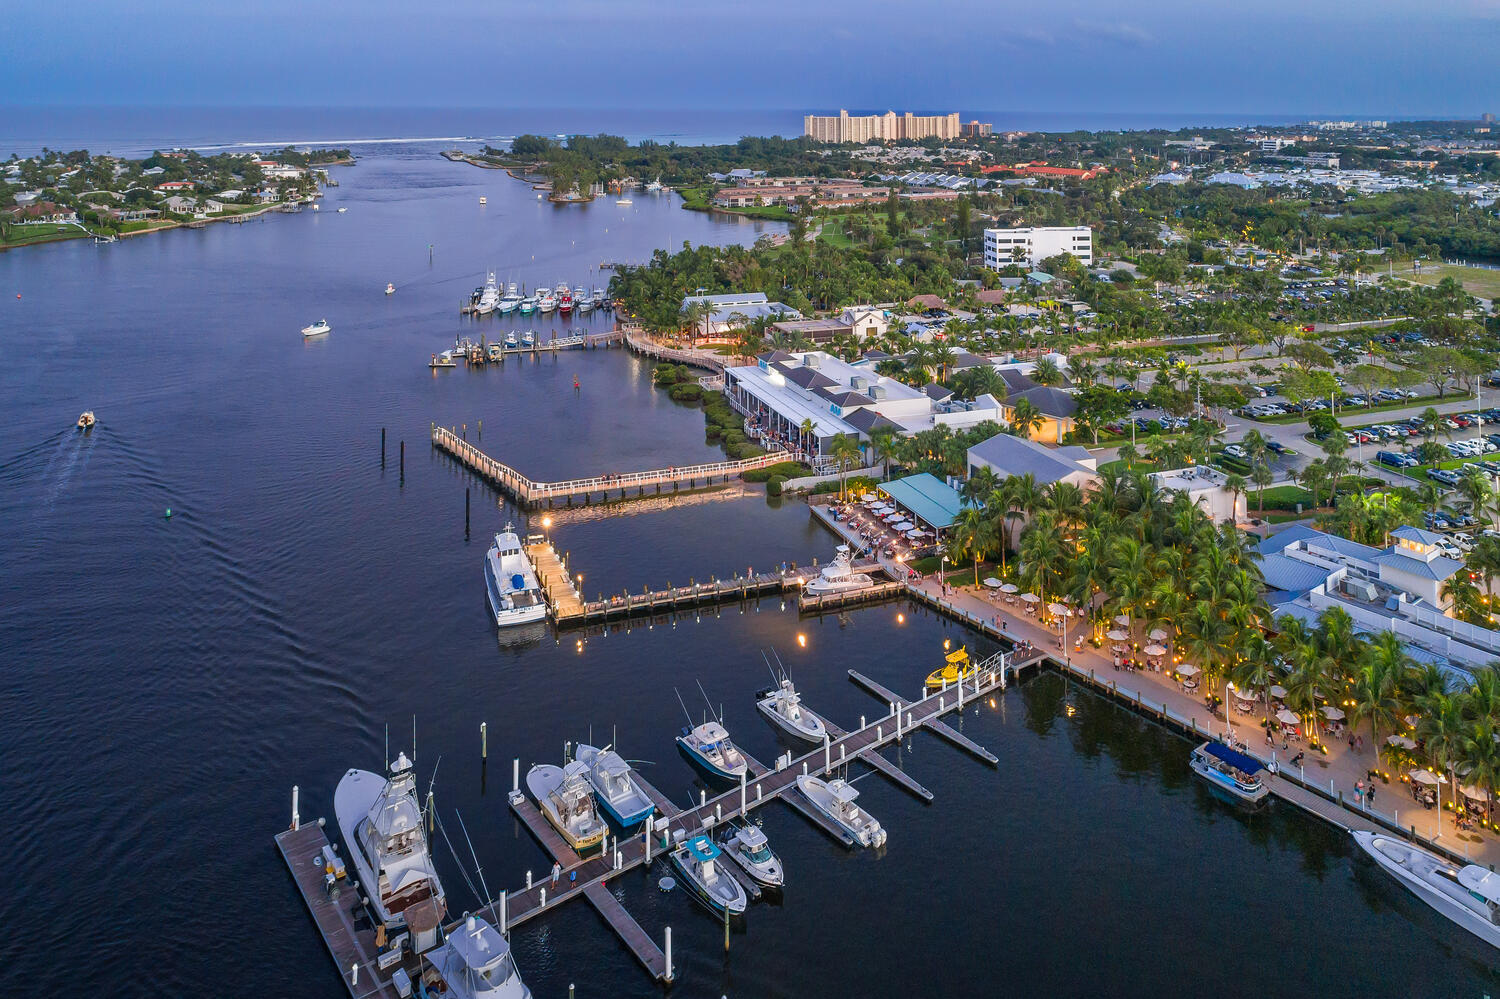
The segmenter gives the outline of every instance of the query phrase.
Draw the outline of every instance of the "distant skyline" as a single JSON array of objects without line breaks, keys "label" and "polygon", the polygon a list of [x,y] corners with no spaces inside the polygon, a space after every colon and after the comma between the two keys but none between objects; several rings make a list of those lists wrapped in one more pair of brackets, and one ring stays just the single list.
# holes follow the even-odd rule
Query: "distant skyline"
[{"label": "distant skyline", "polygon": [[824,113],[838,110],[960,111],[966,118],[989,108],[1104,113],[1191,112],[1215,115],[1338,114],[1384,117],[1472,117],[1500,107],[1493,53],[1500,38],[1500,1],[1448,0],[1440,7],[1401,0],[1370,0],[1354,6],[1322,0],[1260,0],[1256,4],[1206,5],[1199,0],[1161,0],[1145,8],[1098,0],[1046,5],[834,0],[813,10],[790,0],[765,0],[751,9],[728,5],[693,7],[668,0],[431,0],[422,4],[369,0],[356,7],[322,0],[269,0],[249,6],[166,0],[145,7],[131,0],[21,0],[7,9],[7,30],[0,38],[0,105],[161,105],[780,109]]}]

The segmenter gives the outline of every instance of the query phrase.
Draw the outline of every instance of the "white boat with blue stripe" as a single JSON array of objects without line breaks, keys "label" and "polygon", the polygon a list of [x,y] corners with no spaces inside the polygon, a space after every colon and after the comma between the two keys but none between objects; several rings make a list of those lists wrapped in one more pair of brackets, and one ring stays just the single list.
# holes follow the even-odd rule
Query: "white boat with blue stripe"
[{"label": "white boat with blue stripe", "polygon": [[1269,788],[1258,776],[1263,767],[1260,760],[1218,742],[1206,742],[1195,749],[1190,760],[1190,768],[1209,783],[1211,787],[1243,802],[1257,805],[1269,792]]},{"label": "white boat with blue stripe", "polygon": [[484,573],[489,602],[497,626],[504,627],[544,620],[546,613],[546,604],[534,569],[512,525],[507,524],[503,532],[495,535],[495,542],[486,555]]},{"label": "white boat with blue stripe", "polygon": [[675,848],[669,859],[682,875],[685,882],[694,895],[713,912],[736,916],[744,914],[748,900],[744,887],[719,865],[721,851],[707,836],[698,836]]},{"label": "white boat with blue stripe", "polygon": [[650,818],[656,806],[637,781],[633,768],[610,745],[600,749],[587,744],[579,744],[576,751],[576,760],[587,768],[587,778],[599,806],[620,828],[629,829]]},{"label": "white boat with blue stripe", "polygon": [[748,772],[747,760],[733,744],[727,731],[718,720],[710,720],[690,730],[685,728],[676,741],[691,760],[712,776],[731,781],[737,781]]}]

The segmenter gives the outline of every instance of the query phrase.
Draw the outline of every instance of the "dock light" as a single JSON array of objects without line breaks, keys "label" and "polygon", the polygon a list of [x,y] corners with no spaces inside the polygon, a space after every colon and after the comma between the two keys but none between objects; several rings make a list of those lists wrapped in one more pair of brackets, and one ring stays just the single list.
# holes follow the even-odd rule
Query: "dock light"
[{"label": "dock light", "polygon": [[799,646],[805,648],[807,643],[806,636],[804,633],[798,633],[797,638],[797,642]]},{"label": "dock light", "polygon": [[949,650],[951,647],[951,639],[945,638],[943,642],[943,647],[945,651]]},{"label": "dock light", "polygon": [[905,618],[904,613],[898,613],[897,618],[897,624],[904,624]]}]

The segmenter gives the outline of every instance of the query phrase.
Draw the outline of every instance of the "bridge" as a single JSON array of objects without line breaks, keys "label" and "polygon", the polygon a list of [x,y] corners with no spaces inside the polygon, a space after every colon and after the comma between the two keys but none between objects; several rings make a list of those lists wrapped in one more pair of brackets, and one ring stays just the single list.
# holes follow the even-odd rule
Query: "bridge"
[{"label": "bridge", "polygon": [[673,489],[702,487],[736,478],[745,471],[797,459],[798,455],[775,451],[753,458],[579,478],[555,482],[541,482],[532,480],[481,451],[448,428],[432,426],[432,444],[499,488],[522,506],[531,508],[560,501],[570,503],[575,499],[587,503],[596,495],[600,500],[621,499],[647,495],[648,488],[658,494],[667,485]]}]

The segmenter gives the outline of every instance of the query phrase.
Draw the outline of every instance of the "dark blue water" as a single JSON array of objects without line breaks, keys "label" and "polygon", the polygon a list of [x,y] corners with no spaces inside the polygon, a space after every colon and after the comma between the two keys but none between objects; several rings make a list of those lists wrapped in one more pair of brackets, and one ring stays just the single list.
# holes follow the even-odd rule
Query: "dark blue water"
[{"label": "dark blue water", "polygon": [[[656,245],[754,239],[756,226],[680,211],[667,199],[562,208],[539,202],[525,184],[435,158],[430,147],[389,146],[342,172],[319,212],[152,235],[101,248],[75,241],[0,255],[0,719],[12,844],[0,904],[0,956],[9,994],[342,996],[343,990],[270,840],[288,822],[290,786],[302,785],[303,817],[327,815],[336,778],[350,766],[378,768],[387,723],[394,747],[409,748],[414,715],[423,780],[433,771],[444,821],[463,813],[492,891],[550,865],[505,806],[511,759],[557,761],[565,741],[610,734],[664,792],[685,802],[699,787],[671,741],[683,719],[673,687],[697,710],[696,681],[723,707],[735,738],[762,760],[778,754],[777,738],[750,706],[766,677],[760,650],[778,649],[810,703],[848,727],[880,706],[846,680],[851,665],[900,690],[915,690],[945,638],[972,639],[927,613],[896,605],[807,620],[773,600],[609,633],[496,632],[486,614],[479,566],[488,535],[519,514],[425,445],[430,422],[483,424],[483,447],[537,478],[710,458],[700,416],[651,389],[646,366],[619,350],[569,354],[482,371],[428,371],[430,352],[502,324],[460,319],[456,305],[489,269],[524,283],[599,283],[598,260],[645,255]],[[720,926],[640,872],[618,883],[630,909],[653,936],[672,925],[682,996],[1264,994],[1309,986],[1342,994],[1478,997],[1499,987],[1489,951],[1390,885],[1335,832],[1284,807],[1247,819],[1215,802],[1186,771],[1187,744],[1048,675],[972,710],[963,726],[1002,759],[993,771],[922,735],[901,759],[937,796],[929,807],[873,777],[858,780],[863,802],[892,832],[884,855],[847,854],[779,805],[762,814],[791,879],[783,904],[755,908],[725,955]],[[831,542],[796,503],[774,506],[754,493],[717,502],[691,497],[604,517],[598,509],[557,514],[551,531],[593,593],[827,555]],[[538,996],[652,996],[658,990],[582,903],[518,930],[519,965]],[[439,845],[439,864],[455,908],[472,904],[453,858]],[[298,328],[326,315],[335,332],[305,344]],[[85,407],[101,420],[88,437],[71,428]],[[480,722],[490,725],[490,769],[478,761]],[[472,540],[463,535],[464,488],[474,495]]]}]

